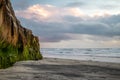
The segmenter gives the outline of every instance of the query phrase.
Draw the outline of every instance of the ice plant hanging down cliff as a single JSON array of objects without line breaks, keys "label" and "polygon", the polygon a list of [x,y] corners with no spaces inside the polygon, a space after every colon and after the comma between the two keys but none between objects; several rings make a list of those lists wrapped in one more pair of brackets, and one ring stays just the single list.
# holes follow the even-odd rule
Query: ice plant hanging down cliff
[{"label": "ice plant hanging down cliff", "polygon": [[35,60],[42,59],[42,57],[39,50],[39,41],[37,37],[32,34],[32,31],[22,27],[20,23],[17,19],[14,12],[10,2],[10,0],[0,0],[0,68],[5,68],[10,66],[17,61],[24,60]]}]

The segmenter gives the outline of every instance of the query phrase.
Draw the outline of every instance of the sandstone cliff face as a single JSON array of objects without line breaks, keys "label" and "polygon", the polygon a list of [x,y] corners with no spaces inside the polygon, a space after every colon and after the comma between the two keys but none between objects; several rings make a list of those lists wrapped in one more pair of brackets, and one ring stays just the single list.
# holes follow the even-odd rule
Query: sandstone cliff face
[{"label": "sandstone cliff face", "polygon": [[22,27],[20,23],[17,19],[14,12],[10,2],[10,0],[0,0],[0,68],[5,68],[10,66],[17,61],[24,60],[35,60],[42,59],[42,57],[39,50],[39,41],[37,37],[32,34],[32,31]]}]

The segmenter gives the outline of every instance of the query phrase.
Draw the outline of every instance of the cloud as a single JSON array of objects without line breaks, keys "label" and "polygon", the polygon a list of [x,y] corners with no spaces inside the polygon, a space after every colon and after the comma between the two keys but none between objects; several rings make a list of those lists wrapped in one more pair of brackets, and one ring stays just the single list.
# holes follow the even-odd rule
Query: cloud
[{"label": "cloud", "polygon": [[105,9],[112,10],[110,9],[115,9],[120,7],[119,5],[114,5],[110,4],[112,5],[109,4],[108,5],[104,5],[100,6],[100,8]]},{"label": "cloud", "polygon": [[77,17],[81,17],[85,16],[85,13],[81,10],[79,9],[81,8],[69,8],[68,11],[69,15],[76,16]]},{"label": "cloud", "polygon": [[102,18],[99,19],[102,23],[111,24],[111,25],[115,25],[120,22],[120,14],[116,15],[114,15]]},{"label": "cloud", "polygon": [[23,25],[24,26],[27,28],[31,29],[35,35],[40,36],[40,41],[43,42],[58,42],[62,40],[69,40],[70,38],[70,37],[66,35],[67,30],[68,32],[68,28],[66,28],[64,24],[56,22],[52,23],[54,22],[36,22],[32,20],[21,18],[20,17],[21,22]]},{"label": "cloud", "polygon": [[[41,6],[37,4],[38,5],[34,5],[30,7],[29,7],[25,10],[20,10],[16,11],[16,14],[19,15],[21,16],[19,17],[23,17],[27,19],[37,19],[38,20],[42,18],[46,18],[50,16],[51,14],[51,12],[47,10],[49,7],[45,8],[45,6]],[[22,15],[20,15],[20,14],[21,14]]]},{"label": "cloud", "polygon": [[72,25],[71,32],[74,33],[85,34],[98,35],[106,35],[110,34],[108,33],[110,28],[109,27],[108,25],[102,23],[94,22],[82,22],[74,25]]},{"label": "cloud", "polygon": [[[120,22],[119,24],[120,19],[120,15],[114,15],[110,14],[109,16],[106,16],[104,11],[100,13],[102,14],[102,16],[100,15],[99,14],[97,19],[95,14],[94,16],[94,13],[92,18],[91,15],[88,15],[83,11],[79,8],[73,7],[75,8],[60,8],[55,6],[49,5],[43,5],[37,4],[32,6],[31,6],[27,8],[24,10],[16,10],[16,14],[21,21],[23,25],[30,29],[32,29],[33,33],[40,37],[41,42],[56,42],[72,40],[78,39],[74,36],[70,36],[73,34],[77,35],[77,34],[81,35],[85,35],[94,36],[91,38],[86,37],[82,37],[87,39],[88,38],[89,42],[91,40],[95,41],[101,39],[99,38],[105,37],[104,41],[105,40],[110,39],[112,40],[112,38],[115,39],[115,40],[120,38]],[[83,39],[82,38],[78,38],[81,39]],[[95,37],[98,36],[97,38]],[[81,37],[80,35],[79,37]],[[109,11],[108,12],[109,14]]]},{"label": "cloud", "polygon": [[[66,7],[62,8],[64,7],[60,8],[62,7],[58,7],[51,5],[46,4],[46,5],[35,4],[35,5],[30,6],[27,8],[23,10],[16,10],[16,15],[20,17],[22,17],[28,19],[32,19],[38,21],[55,22],[53,21],[63,22],[65,18],[73,18],[78,20],[80,19],[85,20],[92,19],[90,20],[94,19],[98,19],[99,17],[102,21],[108,21],[104,19],[107,18],[105,19],[109,18],[107,17],[114,18],[116,14],[116,19],[119,14],[119,10],[117,13],[113,13],[110,11],[105,10],[101,10],[97,9],[99,10],[94,10],[89,14],[80,8],[78,7],[69,7],[71,8]],[[103,17],[103,20],[102,19]]]},{"label": "cloud", "polygon": [[43,42],[59,42],[63,40],[68,41],[66,40],[71,40],[71,37],[68,36],[64,34],[56,33],[58,34],[55,33],[47,36],[41,37],[40,36],[40,40]]},{"label": "cloud", "polygon": [[106,4],[102,4],[104,3],[104,1],[100,1],[103,2],[99,4],[101,5],[97,6],[102,9],[111,10],[118,10],[119,12],[120,7],[119,2],[120,4],[120,0],[108,0],[110,1],[106,1]]},{"label": "cloud", "polygon": [[11,0],[13,6],[15,10],[21,10],[25,9],[30,6],[30,1],[28,0],[16,0],[18,1],[14,0]]},{"label": "cloud", "polygon": [[[32,29],[33,33],[38,36],[40,36],[41,43],[42,42],[59,42],[63,40],[67,41],[68,40],[73,40],[77,39],[77,38],[74,36],[78,34],[79,35],[99,36],[97,38],[93,37],[95,38],[92,37],[91,39],[89,36],[89,39],[97,41],[95,40],[105,40],[101,37],[103,37],[109,40],[110,39],[118,39],[120,38],[119,34],[120,36],[119,26],[120,24],[117,24],[113,29],[113,26],[110,26],[107,24],[102,23],[98,22],[79,22],[75,23],[77,22],[68,23],[60,22],[62,23],[58,22],[36,22],[32,20],[28,20],[23,18],[21,19],[22,23],[25,23],[25,25],[23,25],[28,27],[26,28]],[[79,39],[83,39],[87,37],[83,37],[79,36],[80,38]],[[70,35],[75,34],[72,36]],[[101,38],[98,38],[99,37]]]},{"label": "cloud", "polygon": [[73,3],[69,3],[64,6],[66,7],[81,7],[85,5],[85,3],[83,2],[71,2]]},{"label": "cloud", "polygon": [[41,21],[42,20],[51,22],[52,20],[52,22],[57,21],[63,21],[63,18],[66,16],[80,17],[83,18],[86,16],[84,12],[79,8],[60,8],[55,6],[49,5],[43,5],[38,4],[31,6],[24,10],[16,10],[16,15],[20,17],[22,17],[28,19],[33,19],[37,21]]}]

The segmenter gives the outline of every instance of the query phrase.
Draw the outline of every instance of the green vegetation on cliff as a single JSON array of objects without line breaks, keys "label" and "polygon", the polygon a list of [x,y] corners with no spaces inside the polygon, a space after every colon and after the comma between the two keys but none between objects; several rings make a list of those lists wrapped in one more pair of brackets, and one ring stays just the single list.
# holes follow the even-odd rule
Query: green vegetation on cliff
[{"label": "green vegetation on cliff", "polygon": [[10,0],[0,0],[0,68],[6,68],[13,65],[16,61],[27,60],[37,60],[42,59],[42,55],[40,53],[39,48],[40,50],[39,46],[39,42],[38,37],[34,36],[32,33],[32,31],[22,27],[20,23],[17,19],[14,13],[13,9],[11,5]]}]

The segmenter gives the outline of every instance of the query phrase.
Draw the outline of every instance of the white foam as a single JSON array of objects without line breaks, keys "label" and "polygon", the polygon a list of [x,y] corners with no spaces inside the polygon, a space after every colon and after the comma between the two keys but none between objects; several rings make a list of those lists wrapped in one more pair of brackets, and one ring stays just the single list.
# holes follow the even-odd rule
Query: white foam
[{"label": "white foam", "polygon": [[115,48],[114,50],[114,48],[104,49],[77,49],[79,48],[74,49],[70,48],[71,49],[67,48],[69,49],[63,49],[65,48],[59,49],[53,48],[51,49],[43,49],[41,50],[44,57],[59,58],[67,59],[82,60],[88,60],[86,61],[91,60],[92,61],[107,62],[120,63],[120,49],[119,48]]}]

